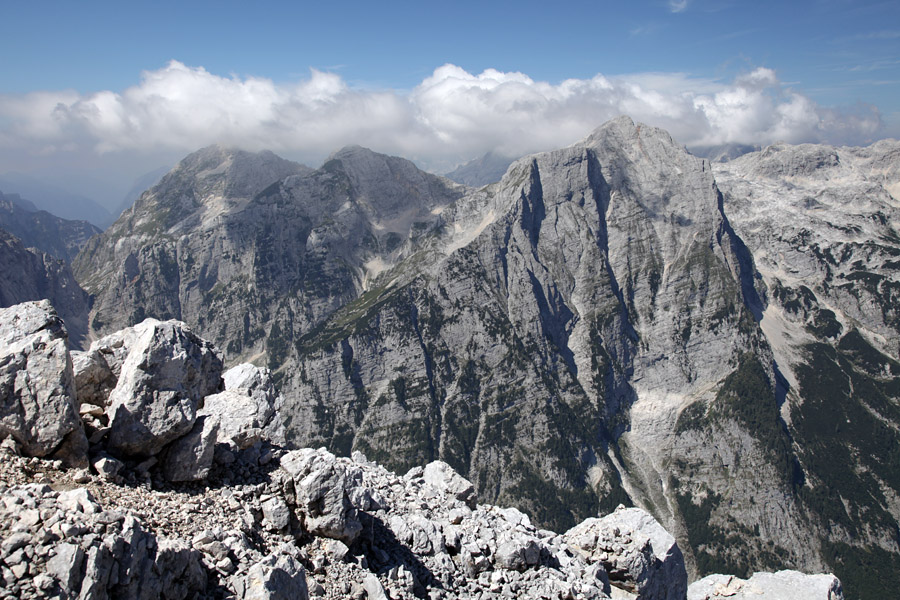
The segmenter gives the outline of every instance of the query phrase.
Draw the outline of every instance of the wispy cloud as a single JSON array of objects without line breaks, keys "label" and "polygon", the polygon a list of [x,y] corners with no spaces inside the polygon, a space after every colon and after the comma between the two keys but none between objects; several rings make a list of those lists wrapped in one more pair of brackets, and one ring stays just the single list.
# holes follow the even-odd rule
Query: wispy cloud
[{"label": "wispy cloud", "polygon": [[679,13],[683,12],[687,9],[688,5],[688,0],[668,0],[668,7],[671,13]]},{"label": "wispy cloud", "polygon": [[841,38],[842,39],[848,41],[871,40],[889,40],[900,39],[900,30],[881,30],[871,32],[858,34]]},{"label": "wispy cloud", "polygon": [[869,72],[878,70],[891,69],[900,65],[900,60],[894,59],[883,59],[881,60],[875,60],[862,64],[858,64],[848,68],[847,70],[851,72]]},{"label": "wispy cloud", "polygon": [[661,26],[657,23],[650,22],[635,26],[629,29],[629,35],[633,37],[642,36],[646,36],[654,34],[660,30]]},{"label": "wispy cloud", "polygon": [[588,79],[569,79],[557,84],[534,80],[525,74],[488,69],[476,75],[452,64],[441,66],[408,92],[373,90],[352,86],[337,74],[313,70],[306,79],[281,85],[265,78],[224,77],[174,61],[163,68],[143,73],[140,84],[119,92],[107,90],[89,94],[65,91],[0,96],[0,152],[39,155],[92,152],[98,154],[171,151],[188,152],[215,141],[250,149],[267,148],[296,157],[321,158],[345,144],[362,144],[379,151],[407,156],[437,170],[491,150],[517,154],[563,146],[579,139],[603,122],[621,114],[667,129],[685,145],[821,141],[861,144],[878,133],[881,120],[876,109],[847,112],[820,106],[802,94],[785,87],[770,69],[756,68],[730,82],[696,78],[683,73],[644,73],[612,78],[600,74]]}]

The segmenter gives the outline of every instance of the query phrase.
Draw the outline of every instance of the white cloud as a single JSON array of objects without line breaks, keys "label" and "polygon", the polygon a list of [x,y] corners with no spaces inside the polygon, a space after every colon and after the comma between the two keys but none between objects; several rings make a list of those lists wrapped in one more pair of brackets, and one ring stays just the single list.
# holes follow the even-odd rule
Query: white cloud
[{"label": "white cloud", "polygon": [[163,68],[143,73],[140,84],[120,92],[104,91],[88,94],[65,91],[0,96],[0,149],[5,157],[20,152],[31,156],[92,153],[105,156],[133,153],[188,152],[215,142],[255,149],[265,148],[312,163],[345,144],[361,144],[380,151],[409,157],[437,171],[491,150],[514,154],[559,147],[576,141],[607,120],[624,113],[639,121],[668,129],[678,141],[689,146],[728,143],[768,144],[776,141],[801,142],[863,143],[877,135],[882,121],[873,106],[844,111],[821,107],[806,96],[781,84],[773,70],[760,67],[727,83],[675,73],[646,73],[614,78],[597,75],[589,79],[569,79],[557,84],[533,80],[524,73],[488,70],[476,75],[450,64],[439,67],[409,93],[354,89],[336,74],[313,70],[307,80],[282,85],[263,78],[224,77],[174,61]]},{"label": "white cloud", "polygon": [[688,4],[688,0],[669,0],[668,4],[669,10],[673,13],[680,13],[686,10]]}]

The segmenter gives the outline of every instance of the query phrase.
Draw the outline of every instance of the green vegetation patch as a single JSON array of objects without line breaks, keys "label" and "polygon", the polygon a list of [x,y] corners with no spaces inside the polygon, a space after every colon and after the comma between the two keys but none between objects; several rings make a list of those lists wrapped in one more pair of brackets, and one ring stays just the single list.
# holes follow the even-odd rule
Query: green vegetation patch
[{"label": "green vegetation patch", "polygon": [[566,531],[584,519],[598,514],[598,500],[589,487],[563,488],[550,481],[520,456],[514,459],[508,468],[508,474],[515,482],[498,501],[507,499],[507,503],[523,504],[523,499],[531,499],[526,510],[539,525],[555,531]]},{"label": "green vegetation patch", "polygon": [[[886,509],[887,501],[881,487],[882,482],[896,491],[900,490],[900,436],[895,428],[900,421],[900,381],[897,376],[884,372],[885,364],[893,374],[896,363],[870,346],[858,332],[852,331],[842,339],[836,348],[826,344],[810,344],[805,347],[806,363],[796,370],[804,402],[794,414],[792,427],[804,466],[810,475],[811,485],[801,488],[801,499],[812,511],[820,516],[827,528],[836,530],[836,536],[823,542],[823,550],[830,565],[846,585],[847,592],[856,598],[871,599],[883,597],[883,582],[898,582],[900,554],[886,552],[874,546],[846,545],[841,533],[862,540],[869,535],[897,537],[897,523]],[[873,590],[871,582],[878,582],[879,594]]]},{"label": "green vegetation patch", "polygon": [[316,352],[323,349],[330,348],[337,342],[361,331],[367,327],[369,323],[384,306],[398,297],[401,289],[382,286],[368,291],[352,302],[347,304],[332,314],[330,318],[310,330],[297,341],[298,352],[302,355]]},{"label": "green vegetation patch", "polygon": [[[757,357],[751,353],[746,353],[741,356],[737,369],[725,379],[716,397],[713,410],[714,418],[735,420],[757,440],[786,483],[794,483],[796,478],[793,455],[789,438],[780,416],[778,404],[767,373]],[[691,413],[685,417],[684,426],[687,427],[695,413]]]}]

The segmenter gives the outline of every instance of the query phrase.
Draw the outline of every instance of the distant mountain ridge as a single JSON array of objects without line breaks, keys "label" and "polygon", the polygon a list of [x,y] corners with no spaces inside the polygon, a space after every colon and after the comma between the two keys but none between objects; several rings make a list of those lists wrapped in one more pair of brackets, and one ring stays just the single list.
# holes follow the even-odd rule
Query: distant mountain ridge
[{"label": "distant mountain ridge", "polygon": [[15,194],[5,194],[0,191],[0,227],[19,238],[26,247],[34,247],[68,263],[72,261],[90,237],[101,232],[99,228],[86,221],[74,221],[61,218],[42,210],[30,210],[26,207],[34,205]]},{"label": "distant mountain ridge", "polygon": [[474,187],[479,187],[500,181],[507,169],[518,157],[510,157],[492,152],[488,152],[481,157],[472,160],[458,167],[445,175],[449,179],[458,183]]},{"label": "distant mountain ridge", "polygon": [[898,296],[900,149],[888,141],[865,149],[778,145],[717,165],[691,155],[664,131],[621,118],[610,121],[573,146],[515,160],[500,181],[475,189],[418,170],[407,161],[348,146],[313,172],[268,153],[252,154],[213,146],[188,156],[77,256],[74,272],[95,298],[90,325],[95,336],[130,325],[148,316],[182,319],[225,350],[227,363],[251,360],[272,368],[286,397],[285,421],[294,442],[347,454],[356,449],[398,471],[439,458],[473,481],[481,498],[523,508],[538,522],[560,528],[625,502],[647,509],[678,538],[691,574],[729,572],[743,576],[763,568],[835,569],[851,597],[878,598],[881,586],[900,587],[899,497],[900,387]]},{"label": "distant mountain ridge", "polygon": [[126,194],[122,201],[115,211],[114,217],[117,218],[125,211],[129,209],[140,196],[145,191],[160,181],[161,178],[172,169],[169,167],[160,167],[147,173],[136,179],[130,190]]},{"label": "distant mountain ridge", "polygon": [[33,203],[35,207],[67,220],[85,220],[100,228],[108,226],[114,219],[108,210],[92,199],[73,193],[23,174],[7,173],[0,176],[0,189],[8,193],[15,193]]}]

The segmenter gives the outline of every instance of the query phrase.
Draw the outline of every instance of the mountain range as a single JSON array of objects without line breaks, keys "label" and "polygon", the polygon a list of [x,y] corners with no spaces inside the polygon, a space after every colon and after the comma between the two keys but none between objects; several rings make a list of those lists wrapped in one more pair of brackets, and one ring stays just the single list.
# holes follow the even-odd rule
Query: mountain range
[{"label": "mountain range", "polygon": [[473,482],[480,499],[523,509],[536,522],[560,531],[623,503],[641,506],[677,536],[692,577],[720,571],[742,575],[766,569],[834,570],[852,598],[873,598],[900,581],[900,357],[898,307],[900,143],[888,140],[866,148],[776,145],[717,164],[689,153],[664,131],[621,118],[608,122],[571,147],[516,159],[498,182],[476,189],[421,171],[408,161],[357,147],[344,148],[314,171],[266,152],[256,154],[215,146],[191,154],[136,201],[109,229],[89,241],[72,264],[76,278],[93,299],[88,328],[94,338],[152,317],[184,320],[224,351],[227,365],[248,361],[271,368],[286,400],[282,410],[289,442],[348,455],[355,450],[398,471],[441,459]]}]

